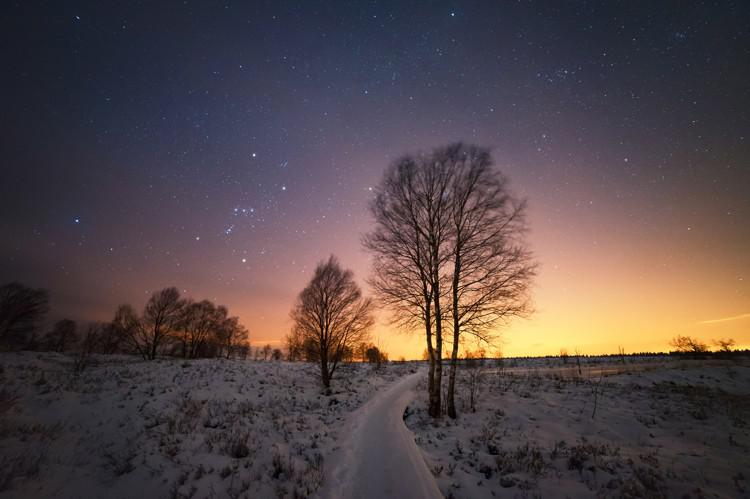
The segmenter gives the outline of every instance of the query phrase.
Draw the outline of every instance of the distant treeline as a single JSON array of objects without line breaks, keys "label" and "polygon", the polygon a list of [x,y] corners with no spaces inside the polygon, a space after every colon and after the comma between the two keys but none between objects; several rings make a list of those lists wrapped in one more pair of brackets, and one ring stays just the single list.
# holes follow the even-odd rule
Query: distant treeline
[{"label": "distant treeline", "polygon": [[148,360],[164,355],[192,358],[205,357],[246,358],[250,352],[247,329],[240,323],[238,317],[230,315],[227,307],[215,304],[209,300],[196,301],[182,297],[176,288],[170,287],[153,293],[140,314],[129,304],[119,305],[111,321],[87,323],[82,327],[71,319],[61,319],[48,331],[42,332],[40,326],[49,309],[49,293],[43,289],[33,289],[16,282],[0,285],[0,348],[7,350],[39,350],[63,352],[70,351],[106,354],[137,354]]}]

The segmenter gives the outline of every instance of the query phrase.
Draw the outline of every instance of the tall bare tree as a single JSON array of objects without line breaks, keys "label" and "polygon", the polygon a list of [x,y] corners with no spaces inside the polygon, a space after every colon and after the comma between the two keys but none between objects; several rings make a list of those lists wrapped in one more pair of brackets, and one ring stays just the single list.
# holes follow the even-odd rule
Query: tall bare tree
[{"label": "tall bare tree", "polygon": [[449,246],[452,257],[451,282],[452,347],[446,404],[449,417],[457,417],[455,402],[455,385],[459,345],[464,333],[471,334],[481,341],[491,345],[496,333],[496,327],[515,317],[527,315],[530,311],[529,289],[536,267],[524,238],[527,228],[525,215],[526,203],[515,198],[509,188],[507,178],[493,167],[489,149],[457,143],[433,151],[433,162],[445,165],[444,169],[452,172],[447,207],[450,212],[450,229]]},{"label": "tall bare tree", "polygon": [[34,332],[39,322],[49,310],[48,304],[49,300],[48,292],[43,289],[33,289],[16,282],[11,282],[0,287],[0,346],[11,347],[24,347],[28,339],[28,335]]},{"label": "tall bare tree", "polygon": [[364,244],[373,256],[374,273],[370,283],[382,303],[394,312],[392,317],[395,324],[411,331],[423,326],[429,361],[428,384],[429,414],[434,417],[440,416],[441,408],[443,322],[446,311],[443,306],[446,283],[443,270],[450,257],[446,244],[450,228],[447,206],[451,174],[444,163],[435,163],[429,155],[404,156],[390,166],[376,189],[376,195],[369,208],[375,220],[375,229],[364,237]]},{"label": "tall bare tree", "polygon": [[316,351],[320,364],[321,383],[328,390],[337,367],[347,351],[352,351],[357,344],[367,339],[369,331],[374,323],[371,299],[363,297],[359,287],[354,280],[351,270],[343,270],[337,259],[332,255],[327,261],[319,263],[310,282],[299,295],[290,315],[293,322],[292,336],[296,338],[293,342],[303,345],[310,345]]},{"label": "tall bare tree", "polygon": [[[534,272],[534,265],[523,238],[526,230],[525,204],[511,196],[505,177],[493,169],[490,154],[486,149],[458,143],[434,150],[431,154],[404,157],[389,167],[377,189],[371,208],[376,226],[364,239],[365,246],[373,255],[375,270],[370,282],[380,300],[394,312],[394,323],[413,330],[420,322],[424,327],[430,368],[428,376],[429,414],[437,418],[441,413],[442,361],[443,340],[453,340],[446,402],[449,415],[455,417],[455,378],[459,345],[464,332],[490,342],[495,326],[528,311],[528,287]],[[453,338],[443,337],[444,322],[449,322]]]}]

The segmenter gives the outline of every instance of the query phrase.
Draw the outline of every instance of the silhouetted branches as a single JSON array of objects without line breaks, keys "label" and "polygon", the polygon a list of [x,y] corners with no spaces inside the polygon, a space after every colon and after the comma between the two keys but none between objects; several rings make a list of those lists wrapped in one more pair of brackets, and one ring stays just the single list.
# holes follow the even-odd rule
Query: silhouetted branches
[{"label": "silhouetted branches", "polygon": [[48,311],[48,292],[43,289],[35,289],[29,288],[17,282],[11,282],[0,287],[0,347],[13,348],[23,348],[29,340],[29,335],[34,332],[38,324]]},{"label": "silhouetted branches", "polygon": [[326,388],[330,388],[330,382],[339,364],[346,355],[350,356],[357,344],[367,339],[370,329],[374,323],[371,300],[363,297],[359,288],[355,282],[351,271],[342,269],[337,259],[331,256],[326,262],[319,263],[310,282],[299,295],[291,314],[293,329],[287,341],[291,346],[290,352],[295,351],[302,352],[306,350],[317,357],[320,364],[322,385]]}]

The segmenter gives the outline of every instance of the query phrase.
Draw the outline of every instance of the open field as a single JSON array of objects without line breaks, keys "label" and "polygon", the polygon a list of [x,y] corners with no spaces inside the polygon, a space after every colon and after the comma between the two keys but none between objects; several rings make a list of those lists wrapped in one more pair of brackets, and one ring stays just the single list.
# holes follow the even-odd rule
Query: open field
[{"label": "open field", "polygon": [[[636,360],[629,357],[625,365],[609,359],[582,365],[580,374],[573,360],[566,366],[553,359],[532,359],[514,362],[511,368],[498,367],[492,362],[462,369],[458,391],[461,414],[456,421],[445,418],[434,423],[426,416],[426,401],[420,395],[404,416],[446,498],[513,497],[747,497],[750,490],[750,361],[678,361],[662,358]],[[474,389],[475,411],[470,408],[472,385]]]},{"label": "open field", "polygon": [[[3,353],[0,374],[0,497],[108,497],[347,497],[346,490],[360,490],[359,497],[375,497],[380,486],[398,490],[406,484],[428,490],[433,479],[445,497],[748,497],[750,460],[750,362],[743,360],[677,360],[664,357],[615,359],[589,358],[563,365],[559,359],[514,359],[462,365],[457,386],[459,419],[430,420],[426,414],[424,366],[420,363],[391,363],[378,370],[363,364],[345,365],[329,397],[321,391],[315,365],[304,363],[173,359],[148,362],[125,356],[96,357],[94,364],[75,375],[73,358],[59,353]],[[412,459],[421,453],[426,465],[425,476],[393,476],[389,470],[400,459]],[[402,432],[406,440],[414,439],[420,449],[398,442]],[[404,474],[407,464],[395,466]]]},{"label": "open field", "polygon": [[146,362],[123,356],[99,357],[99,364],[86,369],[79,377],[72,373],[72,358],[55,353],[2,354],[0,377],[0,497],[114,498],[137,497],[303,497],[314,493],[323,481],[325,462],[344,417],[383,387],[411,369],[407,364],[375,371],[368,365],[343,366],[346,382],[334,380],[332,396],[322,395],[314,365],[301,363],[212,360]]}]

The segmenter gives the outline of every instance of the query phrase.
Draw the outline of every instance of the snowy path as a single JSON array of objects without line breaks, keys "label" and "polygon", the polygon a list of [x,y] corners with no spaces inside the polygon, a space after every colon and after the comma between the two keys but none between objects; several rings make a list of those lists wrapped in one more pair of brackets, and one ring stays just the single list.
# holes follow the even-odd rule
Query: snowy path
[{"label": "snowy path", "polygon": [[443,497],[414,440],[414,436],[406,427],[403,421],[403,412],[413,396],[413,390],[424,372],[420,371],[406,377],[376,396],[353,414],[339,431],[341,442],[327,466],[328,472],[324,488],[320,493],[320,498],[355,498],[360,499],[405,498],[414,499]]}]

